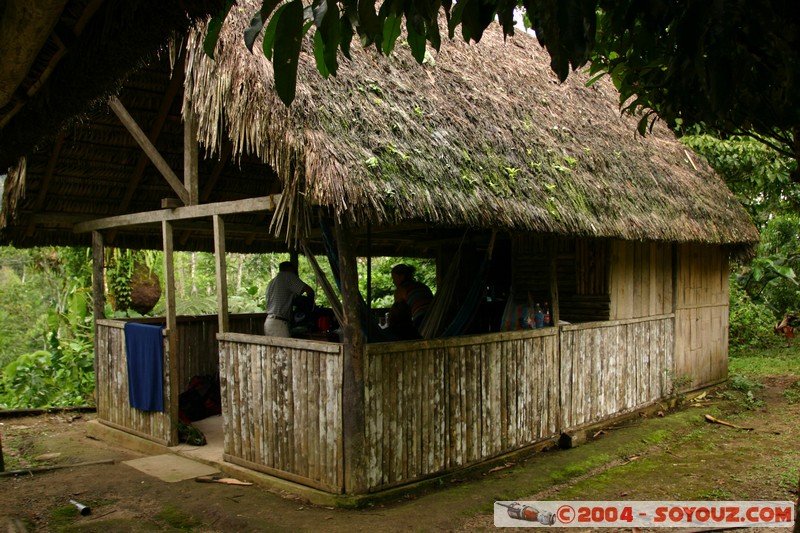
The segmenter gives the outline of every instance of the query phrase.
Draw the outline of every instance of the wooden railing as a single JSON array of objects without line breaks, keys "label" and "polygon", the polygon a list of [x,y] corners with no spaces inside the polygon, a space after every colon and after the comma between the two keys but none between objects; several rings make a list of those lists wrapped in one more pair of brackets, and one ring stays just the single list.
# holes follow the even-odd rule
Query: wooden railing
[{"label": "wooden railing", "polygon": [[674,368],[674,314],[657,317],[562,326],[560,338],[561,364],[561,425],[566,431],[650,404],[671,394]]},{"label": "wooden railing", "polygon": [[[130,320],[97,320],[96,359],[97,370],[96,383],[96,401],[99,420],[103,423],[165,445],[174,437],[169,410],[172,391],[170,384],[169,345],[165,337],[164,352],[164,412],[147,412],[131,408],[129,401],[128,378],[124,325]],[[219,356],[216,338],[218,328],[216,315],[184,316],[178,318],[177,333],[178,354],[176,358],[177,378],[177,394],[185,390],[192,376],[215,374],[219,367]],[[263,331],[264,314],[231,315],[230,326],[233,331],[245,333],[257,333]],[[157,317],[131,320],[140,323],[163,324],[165,319]]]},{"label": "wooden railing", "polygon": [[224,430],[224,456],[227,461],[335,493],[343,492],[342,403],[342,344],[238,334],[219,334]]},{"label": "wooden railing", "polygon": [[[170,444],[173,430],[168,409],[169,402],[165,401],[165,412],[143,411],[132,408],[129,401],[128,375],[124,326],[125,322],[116,320],[98,320],[96,326],[97,330],[95,351],[96,379],[95,395],[98,419],[105,424],[165,445]],[[165,399],[171,397],[169,366],[164,365],[163,387]],[[168,356],[166,341],[164,346],[165,360]]]},{"label": "wooden railing", "polygon": [[378,490],[467,465],[558,435],[558,387],[557,328],[548,328],[538,331],[514,332],[436,340],[368,345],[365,372],[366,447],[368,451],[367,481],[370,490]]},{"label": "wooden railing", "polygon": [[[368,490],[377,491],[474,464],[554,437],[560,434],[655,402],[673,393],[674,351],[674,315],[445,339],[367,345],[365,356],[365,442]],[[216,323],[201,316],[179,323],[183,358],[187,354],[199,362],[177,366],[185,373],[199,371],[200,359],[207,358],[218,364],[221,377],[225,460],[334,493],[342,493],[344,485],[342,394],[343,358],[341,344],[233,333],[218,334],[218,352],[210,353],[214,345],[207,337],[216,331]],[[98,418],[108,423],[159,442],[170,440],[169,414],[143,412],[129,408],[123,321],[98,321]],[[243,317],[236,329],[259,332],[263,316]],[[169,396],[169,375],[164,374],[165,398]]]}]

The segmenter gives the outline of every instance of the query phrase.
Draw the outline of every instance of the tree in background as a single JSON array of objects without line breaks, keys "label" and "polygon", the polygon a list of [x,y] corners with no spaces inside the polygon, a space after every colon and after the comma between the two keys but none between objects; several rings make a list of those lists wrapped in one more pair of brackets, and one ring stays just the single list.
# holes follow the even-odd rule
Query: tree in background
[{"label": "tree in background", "polygon": [[46,348],[47,344],[46,318],[49,307],[47,299],[42,297],[46,290],[43,280],[31,272],[31,259],[29,250],[18,250],[11,247],[1,247],[0,252],[0,332],[0,370],[21,353],[27,353]]},{"label": "tree in background", "polygon": [[[94,388],[93,355],[93,333],[89,290],[91,275],[90,255],[86,249],[49,247],[18,251],[6,246],[0,254],[2,258],[13,257],[16,271],[4,278],[4,289],[0,317],[6,316],[9,329],[20,344],[5,346],[0,375],[0,407],[38,407],[72,405],[90,403]],[[43,303],[40,307],[27,305],[33,299]]]}]

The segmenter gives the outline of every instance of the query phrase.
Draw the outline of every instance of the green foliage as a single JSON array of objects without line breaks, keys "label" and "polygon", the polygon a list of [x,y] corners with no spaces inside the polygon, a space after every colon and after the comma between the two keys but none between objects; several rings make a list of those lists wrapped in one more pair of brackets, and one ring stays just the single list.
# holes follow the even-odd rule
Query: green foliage
[{"label": "green foliage", "polygon": [[750,297],[736,282],[732,280],[730,290],[729,342],[731,355],[756,348],[768,347],[776,344],[777,340],[772,331],[775,322],[773,314],[764,306],[754,303]]},{"label": "green foliage", "polygon": [[792,139],[799,117],[796,65],[799,58],[798,34],[780,21],[792,17],[789,5],[760,0],[745,3],[735,0],[707,2],[701,0],[673,3],[599,0],[596,40],[593,46],[591,72],[609,74],[620,93],[620,102],[624,110],[636,114],[645,110],[639,130],[644,131],[655,113],[672,128],[681,128],[685,131],[697,126],[720,135],[747,132],[796,157]]},{"label": "green foliage", "polygon": [[[436,292],[436,269],[434,260],[405,257],[373,257],[371,267],[371,278],[372,282],[370,293],[373,308],[389,308],[393,304],[395,288],[391,276],[391,270],[395,265],[403,263],[412,266],[416,269],[415,278],[429,286],[434,293]],[[362,258],[358,263],[359,275],[359,288],[362,295],[367,299],[367,267],[366,258]]]},{"label": "green foliage", "polygon": [[31,282],[26,283],[10,266],[1,266],[0,271],[0,332],[0,369],[21,353],[34,351],[44,346],[45,341],[46,321],[41,318],[47,314],[47,304]]},{"label": "green foliage", "polygon": [[800,285],[795,277],[800,265],[800,217],[794,214],[772,216],[761,232],[762,240],[757,251],[757,257],[748,265],[740,268],[736,281],[747,293],[754,302],[764,305],[771,310],[775,319],[781,319],[785,313],[800,311]]},{"label": "green foliage", "polygon": [[681,142],[705,158],[724,179],[729,188],[735,193],[758,225],[763,226],[773,214],[785,211],[787,206],[800,206],[800,184],[791,179],[791,173],[797,169],[797,161],[750,137],[734,136],[723,140],[707,134],[701,135],[686,135],[681,138]]},{"label": "green foliage", "polygon": [[725,393],[724,396],[731,400],[737,401],[742,408],[749,410],[757,409],[763,406],[764,402],[756,397],[755,393],[764,386],[760,383],[749,379],[741,375],[735,373],[730,376],[728,384],[728,389]]},{"label": "green foliage", "polygon": [[92,322],[88,319],[72,339],[59,339],[54,331],[52,337],[53,351],[41,350],[20,356],[6,366],[0,376],[0,408],[35,408],[86,405],[90,403],[94,390],[93,341],[90,335]]}]

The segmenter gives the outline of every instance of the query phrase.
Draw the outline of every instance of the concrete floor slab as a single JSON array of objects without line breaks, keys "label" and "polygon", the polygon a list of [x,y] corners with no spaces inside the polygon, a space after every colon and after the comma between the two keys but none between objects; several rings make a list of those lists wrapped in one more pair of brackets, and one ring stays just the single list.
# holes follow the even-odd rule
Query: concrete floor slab
[{"label": "concrete floor slab", "polygon": [[168,454],[150,456],[123,462],[123,463],[147,474],[158,478],[166,482],[176,482],[199,477],[220,474],[219,470],[210,466],[175,454],[170,453]]}]

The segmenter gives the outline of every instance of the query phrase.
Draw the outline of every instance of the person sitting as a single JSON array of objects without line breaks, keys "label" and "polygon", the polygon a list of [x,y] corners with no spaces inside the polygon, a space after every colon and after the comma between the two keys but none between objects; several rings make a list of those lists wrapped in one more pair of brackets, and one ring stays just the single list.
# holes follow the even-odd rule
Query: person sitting
[{"label": "person sitting", "polygon": [[387,326],[384,330],[385,335],[391,340],[397,341],[404,340],[417,340],[422,339],[422,337],[413,323],[411,309],[405,302],[399,301],[393,304],[388,313],[387,322]]},{"label": "person sitting", "polygon": [[409,306],[414,326],[419,330],[424,321],[429,308],[433,299],[433,294],[430,288],[423,283],[414,279],[415,268],[409,265],[403,264],[398,264],[393,267],[391,271],[392,280],[396,288],[394,295],[394,302],[404,302]]}]

